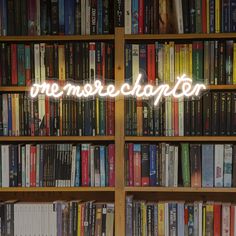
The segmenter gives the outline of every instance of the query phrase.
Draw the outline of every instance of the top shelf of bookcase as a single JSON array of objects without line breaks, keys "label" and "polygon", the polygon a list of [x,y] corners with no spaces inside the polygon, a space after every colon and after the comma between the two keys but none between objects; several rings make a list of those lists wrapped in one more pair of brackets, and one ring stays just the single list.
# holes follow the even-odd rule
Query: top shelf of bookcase
[{"label": "top shelf of bookcase", "polygon": [[215,39],[236,39],[236,33],[214,33],[210,34],[145,34],[129,35],[127,34],[123,37],[125,37],[125,40],[143,40],[141,41],[148,40],[180,40],[184,39],[188,40],[200,39],[198,40]]},{"label": "top shelf of bookcase", "polygon": [[97,41],[110,40],[114,40],[115,37],[114,34],[111,34],[107,35],[54,35],[36,36],[0,36],[0,42],[16,42],[35,41]]}]

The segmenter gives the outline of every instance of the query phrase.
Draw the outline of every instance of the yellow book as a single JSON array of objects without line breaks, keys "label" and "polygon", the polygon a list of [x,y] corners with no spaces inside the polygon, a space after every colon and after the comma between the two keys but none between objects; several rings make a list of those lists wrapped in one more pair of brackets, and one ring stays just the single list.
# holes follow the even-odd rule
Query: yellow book
[{"label": "yellow book", "polygon": [[189,47],[189,77],[192,78],[192,45],[190,42]]},{"label": "yellow book", "polygon": [[233,66],[234,64],[233,69],[233,84],[236,84],[236,43],[234,43],[233,46]]},{"label": "yellow book", "polygon": [[165,236],[165,204],[163,202],[159,202],[158,205],[158,236]]},{"label": "yellow book", "polygon": [[81,236],[81,204],[78,204],[78,217],[77,230],[78,234],[77,232],[77,236]]},{"label": "yellow book", "polygon": [[220,11],[221,13],[220,6],[220,0],[215,0],[215,33],[220,33]]},{"label": "yellow book", "polygon": [[206,207],[204,204],[202,214],[203,214],[202,219],[202,236],[206,236]]},{"label": "yellow book", "polygon": [[146,236],[147,234],[146,235],[147,231],[147,221],[146,214],[147,216],[146,211],[146,204],[143,200],[141,203],[141,213],[142,227],[141,225],[142,229],[142,236]]},{"label": "yellow book", "polygon": [[175,75],[175,80],[176,82],[176,78],[180,76],[179,66],[180,60],[180,45],[178,44],[176,45],[175,46],[175,73],[174,71]]},{"label": "yellow book", "polygon": [[63,45],[59,45],[58,48],[58,60],[59,64],[58,62],[59,66],[59,80],[65,80],[65,46]]}]

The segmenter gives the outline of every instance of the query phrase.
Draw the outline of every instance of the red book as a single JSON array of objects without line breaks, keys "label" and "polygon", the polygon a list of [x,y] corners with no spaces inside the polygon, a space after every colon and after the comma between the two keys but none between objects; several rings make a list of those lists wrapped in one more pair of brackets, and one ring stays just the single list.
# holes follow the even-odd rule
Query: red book
[{"label": "red book", "polygon": [[139,0],[138,7],[139,5],[138,12],[138,32],[139,34],[143,34],[144,28],[144,0]]},{"label": "red book", "polygon": [[173,126],[174,130],[174,136],[179,136],[179,114],[177,113],[179,113],[178,109],[179,111],[179,106],[178,99],[174,98],[173,97],[174,105],[174,112],[173,116],[174,120],[174,128]]},{"label": "red book", "polygon": [[30,187],[36,187],[36,146],[31,146],[30,149]]},{"label": "red book", "polygon": [[106,129],[107,135],[114,135],[115,133],[115,122],[114,118],[115,110],[115,104],[114,99],[109,99],[108,97],[106,104],[107,104],[106,115]]},{"label": "red book", "polygon": [[148,44],[147,51],[148,52],[147,57],[147,71],[148,83],[152,85],[156,84],[155,83],[155,45],[153,44]]},{"label": "red book", "polygon": [[202,0],[202,33],[207,33],[207,12],[206,1],[208,0]]},{"label": "red book", "polygon": [[49,97],[45,96],[45,106],[46,122],[46,135],[49,136],[50,134],[50,108]]},{"label": "red book", "polygon": [[128,146],[129,164],[129,186],[133,186],[134,185],[134,181],[133,170],[134,172],[133,167],[133,146],[135,146],[131,143],[129,143]]},{"label": "red book", "polygon": [[216,203],[214,205],[214,236],[220,236],[221,234],[221,205]]},{"label": "red book", "polygon": [[82,160],[82,186],[89,186],[89,144],[82,144],[81,158]]},{"label": "red book", "polygon": [[113,144],[109,144],[108,147],[108,163],[109,167],[108,176],[109,187],[114,187],[115,185],[115,145]]},{"label": "red book", "polygon": [[134,186],[141,186],[141,145],[139,144],[134,144],[133,155],[133,162],[134,178]]},{"label": "red book", "polygon": [[11,44],[11,79],[12,85],[17,85],[18,83],[17,68],[17,45],[15,44]]}]

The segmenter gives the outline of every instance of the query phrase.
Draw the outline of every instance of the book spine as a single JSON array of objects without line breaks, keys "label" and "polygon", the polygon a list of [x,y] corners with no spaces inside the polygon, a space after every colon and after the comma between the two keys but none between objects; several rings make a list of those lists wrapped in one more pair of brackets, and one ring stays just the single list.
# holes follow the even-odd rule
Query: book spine
[{"label": "book spine", "polygon": [[133,153],[134,152],[133,157],[133,161],[134,165],[133,163],[134,177],[134,186],[141,186],[141,145],[139,144],[134,144],[134,148],[133,151],[134,149]]},{"label": "book spine", "polygon": [[184,185],[185,187],[190,186],[190,178],[189,161],[189,145],[185,143],[184,143],[182,144],[181,145],[182,149],[180,150],[182,150],[181,157],[182,169],[182,173]]}]

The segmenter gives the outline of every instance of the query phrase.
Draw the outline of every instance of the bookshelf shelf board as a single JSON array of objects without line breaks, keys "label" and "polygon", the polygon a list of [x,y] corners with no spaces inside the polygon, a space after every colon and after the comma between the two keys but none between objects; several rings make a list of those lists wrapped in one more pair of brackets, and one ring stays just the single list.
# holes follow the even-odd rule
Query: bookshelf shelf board
[{"label": "bookshelf shelf board", "polygon": [[0,42],[9,42],[36,41],[97,41],[110,40],[114,40],[115,36],[113,34],[110,34],[106,35],[54,35],[36,36],[0,36]]},{"label": "bookshelf shelf board", "polygon": [[206,193],[228,193],[236,193],[236,188],[201,188],[183,187],[125,187],[125,192],[158,192],[169,193],[167,192],[181,193],[190,192],[190,193],[194,192]]},{"label": "bookshelf shelf board", "polygon": [[192,40],[195,39],[204,39],[202,40],[211,39],[232,39],[236,38],[236,33],[213,33],[209,34],[142,34],[132,35],[126,34],[125,36],[125,40],[174,40],[179,39],[177,40],[186,39]]},{"label": "bookshelf shelf board", "polygon": [[[30,86],[0,86],[0,92],[25,92],[30,91]],[[232,85],[209,85],[208,84],[207,89],[212,90],[236,90],[236,84]]]},{"label": "bookshelf shelf board", "polygon": [[116,188],[112,187],[2,187],[4,188],[0,188],[0,193],[3,192],[114,192]]},{"label": "bookshelf shelf board", "polygon": [[0,142],[11,142],[28,141],[32,142],[39,141],[114,141],[114,136],[24,136],[1,136],[0,138]]},{"label": "bookshelf shelf board", "polygon": [[135,142],[135,141],[139,142],[143,141],[143,142],[147,141],[152,142],[160,142],[167,141],[172,142],[170,141],[176,142],[180,142],[178,141],[185,142],[191,142],[193,141],[206,142],[223,141],[221,142],[228,141],[236,141],[236,136],[159,136],[151,137],[153,136],[147,137],[149,136],[126,136],[125,139],[125,141],[130,141]]}]

